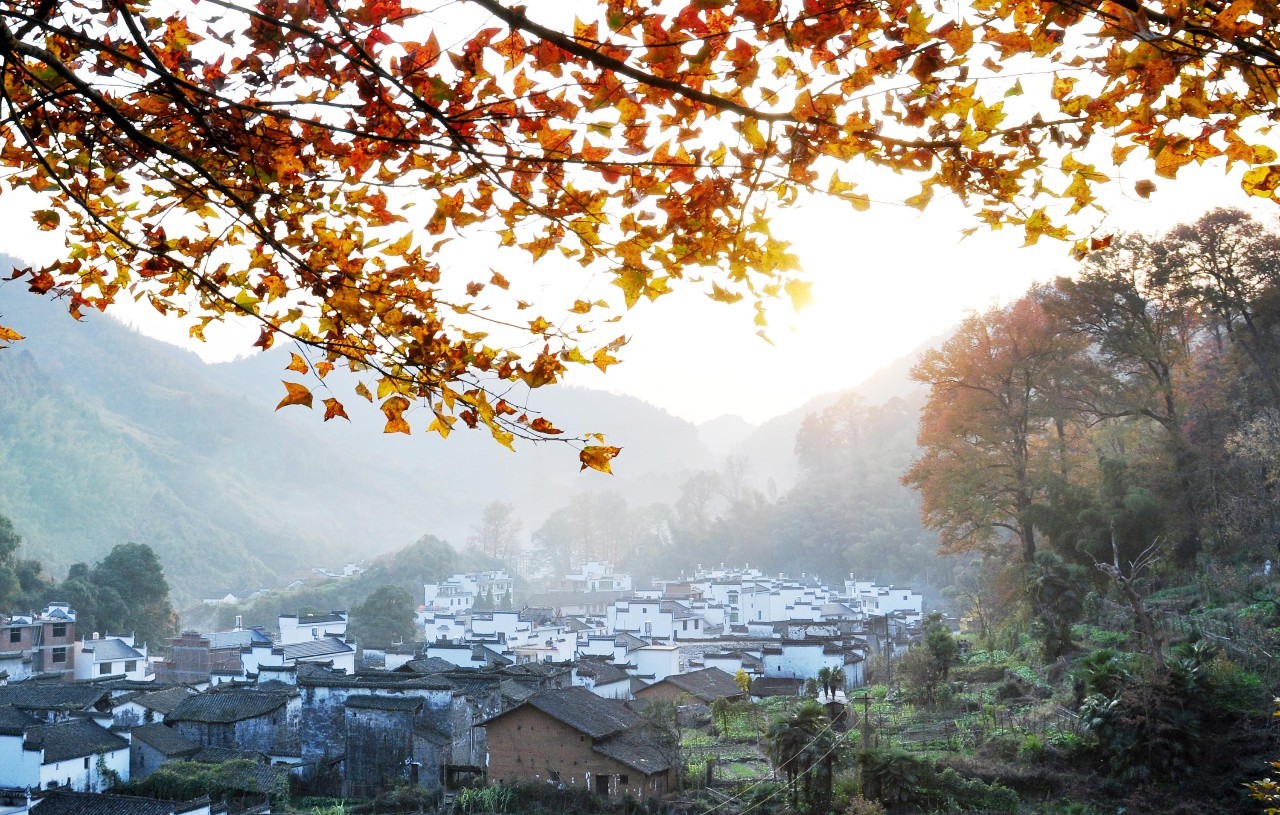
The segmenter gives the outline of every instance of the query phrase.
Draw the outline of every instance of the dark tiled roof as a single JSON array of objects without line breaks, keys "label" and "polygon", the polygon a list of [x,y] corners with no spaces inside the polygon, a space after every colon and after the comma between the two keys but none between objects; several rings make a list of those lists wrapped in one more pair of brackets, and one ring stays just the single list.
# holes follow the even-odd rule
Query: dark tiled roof
[{"label": "dark tiled roof", "polygon": [[57,681],[29,681],[0,687],[0,705],[9,705],[28,710],[62,710],[69,711],[90,709],[99,702],[110,695],[110,691],[102,687],[69,683]]},{"label": "dark tiled roof", "polygon": [[241,648],[246,647],[254,643],[272,643],[272,638],[260,629],[243,629],[238,631],[218,632],[213,632],[201,635],[208,640],[210,649]]},{"label": "dark tiled roof", "polygon": [[664,683],[668,683],[701,700],[708,703],[718,698],[730,698],[741,696],[742,692],[730,674],[716,667],[702,669],[703,670],[669,676],[649,687],[655,687]]},{"label": "dark tiled roof", "polygon": [[500,673],[507,676],[518,677],[550,678],[568,673],[569,669],[562,664],[543,662],[527,662],[516,665],[507,665],[500,668]]},{"label": "dark tiled roof", "polygon": [[623,681],[629,678],[625,671],[610,663],[584,660],[578,663],[577,668],[579,675],[592,678],[596,685],[607,684]]},{"label": "dark tiled roof", "polygon": [[501,666],[513,664],[513,660],[507,656],[487,645],[476,645],[473,650],[473,655],[482,659],[491,664]]},{"label": "dark tiled roof", "polygon": [[546,691],[533,695],[526,703],[567,725],[596,739],[603,738],[622,731],[636,723],[638,717],[620,701],[603,699],[585,688],[573,687]]},{"label": "dark tiled roof", "polygon": [[0,734],[7,735],[19,735],[25,731],[27,727],[40,723],[37,719],[10,705],[0,707]]},{"label": "dark tiled roof", "polygon": [[625,647],[632,649],[647,646],[648,642],[636,636],[626,632],[621,632],[616,635],[615,640],[615,645]]},{"label": "dark tiled roof", "polygon": [[303,659],[340,654],[351,653],[354,649],[342,640],[332,637],[324,637],[315,640],[285,645],[281,647],[285,657],[289,659]]},{"label": "dark tiled roof", "polygon": [[289,696],[282,694],[238,688],[231,690],[214,690],[191,697],[181,703],[165,716],[165,722],[182,722],[227,723],[241,721],[269,714],[286,705]]},{"label": "dark tiled roof", "polygon": [[139,680],[117,677],[100,680],[96,678],[87,681],[91,684],[100,687],[108,688],[118,698],[123,694],[134,692],[150,693],[162,690],[168,690],[175,687],[186,687],[182,684],[149,680]]},{"label": "dark tiled roof", "polygon": [[133,741],[144,743],[165,756],[176,756],[193,755],[201,749],[199,743],[189,739],[168,726],[161,724],[150,724],[133,728],[130,732]]},{"label": "dark tiled roof", "polygon": [[458,667],[453,663],[438,657],[431,657],[423,659],[414,659],[409,661],[396,671],[427,674],[438,673],[453,670]]},{"label": "dark tiled roof", "polygon": [[30,727],[25,732],[25,740],[27,744],[44,748],[44,764],[53,763],[108,752],[113,752],[128,748],[128,741],[91,721],[80,719],[72,719],[67,721]]},{"label": "dark tiled roof", "polygon": [[669,769],[672,763],[662,749],[658,734],[651,728],[642,724],[628,729],[594,744],[593,750],[616,760],[644,774],[649,775]]},{"label": "dark tiled roof", "polygon": [[508,679],[501,682],[501,694],[504,700],[513,704],[517,704],[526,701],[539,691],[538,689],[516,680]]},{"label": "dark tiled roof", "polygon": [[120,639],[116,638],[106,638],[102,639],[85,641],[83,649],[85,653],[91,653],[94,663],[128,660],[138,661],[146,659],[140,652]]},{"label": "dark tiled roof", "polygon": [[138,797],[99,793],[88,793],[57,790],[45,793],[38,806],[33,808],[31,812],[38,812],[42,815],[182,815],[208,806],[208,799],[203,799],[187,802],[162,801]]},{"label": "dark tiled roof", "polygon": [[[346,611],[334,611],[329,613],[325,613],[308,615],[298,615],[297,618],[299,626],[314,625],[336,622],[345,622],[347,618]],[[293,615],[283,615],[287,617]]]},{"label": "dark tiled roof", "polygon": [[166,714],[170,712],[180,704],[195,695],[193,691],[183,686],[176,686],[168,689],[138,695],[130,700],[144,707],[162,714]]},{"label": "dark tiled roof", "polygon": [[791,678],[770,678],[760,677],[753,680],[750,687],[751,695],[761,697],[780,696],[785,695],[798,696],[804,684],[803,680]]},{"label": "dark tiled roof", "polygon": [[[319,687],[329,687],[432,690],[456,690],[456,685],[447,678],[439,674],[423,675],[397,671],[363,671],[355,675],[329,669],[321,665],[300,662],[298,666],[298,682],[300,686]],[[456,670],[456,666],[450,664],[450,670]]]},{"label": "dark tiled roof", "polygon": [[195,762],[217,764],[234,760],[248,760],[258,763],[264,763],[266,759],[265,754],[252,750],[239,750],[228,748],[208,746],[201,749],[190,759]]},{"label": "dark tiled roof", "polygon": [[368,695],[352,695],[347,698],[345,703],[348,708],[381,710],[386,711],[418,711],[425,701],[419,697]]}]

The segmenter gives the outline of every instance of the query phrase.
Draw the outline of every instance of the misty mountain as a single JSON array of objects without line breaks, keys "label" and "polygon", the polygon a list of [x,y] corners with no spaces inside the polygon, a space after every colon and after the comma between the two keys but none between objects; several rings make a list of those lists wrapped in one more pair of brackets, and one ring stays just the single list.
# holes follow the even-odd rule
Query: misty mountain
[{"label": "misty mountain", "polygon": [[917,410],[923,403],[928,389],[910,379],[909,372],[925,352],[942,342],[942,336],[930,340],[876,372],[852,389],[821,394],[810,399],[798,408],[764,422],[730,450],[730,454],[747,458],[752,477],[765,484],[770,478],[775,489],[785,491],[795,484],[799,474],[795,450],[796,437],[806,417],[819,413],[835,404],[848,394],[855,394],[868,406],[882,405],[897,396]]},{"label": "misty mountain", "polygon": [[234,362],[208,366],[188,351],[154,340],[95,312],[79,322],[69,319],[63,303],[35,297],[11,285],[0,288],[0,314],[27,339],[0,353],[0,512],[10,517],[26,541],[23,556],[39,558],[59,578],[71,563],[97,560],[119,542],[150,543],[160,556],[179,601],[273,584],[299,568],[337,563],[397,549],[428,532],[461,546],[486,503],[499,498],[515,506],[528,531],[573,492],[596,490],[620,491],[636,502],[673,500],[679,472],[714,466],[694,426],[637,399],[581,389],[546,389],[529,402],[563,427],[603,432],[624,450],[613,477],[578,471],[576,452],[566,444],[519,445],[518,455],[498,446],[485,433],[460,430],[444,441],[434,434],[383,435],[381,415],[340,384],[335,389],[355,421],[322,423],[320,413],[298,408],[273,411],[282,394],[289,351],[279,348]]},{"label": "misty mountain", "polygon": [[718,458],[732,453],[736,447],[756,430],[756,426],[739,416],[730,414],[725,414],[697,425],[697,430],[699,437],[709,450]]}]

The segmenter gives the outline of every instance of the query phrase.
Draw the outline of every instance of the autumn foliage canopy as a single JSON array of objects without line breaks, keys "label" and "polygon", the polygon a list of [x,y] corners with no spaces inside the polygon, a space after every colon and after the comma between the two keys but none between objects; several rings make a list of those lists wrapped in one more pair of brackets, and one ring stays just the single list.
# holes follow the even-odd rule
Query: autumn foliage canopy
[{"label": "autumn foliage canopy", "polygon": [[[512,386],[556,383],[572,363],[609,367],[623,341],[604,329],[620,310],[685,282],[720,300],[761,304],[782,293],[804,297],[787,243],[771,233],[767,204],[791,205],[810,193],[834,196],[864,210],[876,195],[854,181],[870,165],[911,174],[920,184],[904,203],[923,208],[939,190],[961,196],[987,224],[1017,226],[1031,243],[1043,236],[1069,238],[1069,216],[1091,206],[1112,165],[1150,157],[1157,177],[1210,158],[1243,165],[1247,193],[1275,198],[1280,169],[1264,135],[1278,108],[1280,19],[1268,0],[1053,2],[973,0],[957,5],[888,0],[605,1],[577,6],[578,19],[556,2],[527,8],[492,0],[464,0],[436,9],[400,0],[201,0],[179,10],[138,0],[0,0],[0,189],[35,190],[46,203],[33,215],[42,229],[66,229],[70,251],[55,264],[16,272],[34,292],[64,295],[73,314],[128,297],[189,321],[193,336],[228,314],[258,321],[262,348],[284,340],[298,348],[282,404],[323,403],[326,419],[347,415],[325,378],[340,364],[361,376],[356,392],[381,407],[389,433],[420,427],[446,435],[459,423],[487,427],[500,442],[560,435],[550,420],[522,410]],[[616,295],[534,307],[518,298],[502,271],[442,267],[441,242],[483,236],[537,260],[553,253],[615,283]],[[605,470],[617,450],[592,434],[576,438],[583,466]],[[1081,158],[1106,138],[1101,160]],[[1143,178],[1135,192],[1149,196],[1156,184]],[[0,327],[0,342],[17,340],[15,329]]]}]

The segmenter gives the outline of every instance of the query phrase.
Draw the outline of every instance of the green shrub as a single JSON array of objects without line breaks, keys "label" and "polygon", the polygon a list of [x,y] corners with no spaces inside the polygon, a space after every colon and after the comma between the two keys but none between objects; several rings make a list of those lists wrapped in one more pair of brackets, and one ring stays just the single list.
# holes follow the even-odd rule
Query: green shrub
[{"label": "green shrub", "polygon": [[1110,630],[1089,624],[1078,624],[1073,626],[1071,630],[1074,637],[1090,641],[1105,648],[1120,648],[1127,644],[1130,637],[1128,632]]},{"label": "green shrub", "polygon": [[1002,650],[979,650],[977,651],[971,651],[965,659],[965,663],[971,665],[994,664],[1006,664],[1011,660],[1011,656],[1009,652]]},{"label": "green shrub", "polygon": [[1038,764],[1043,762],[1045,755],[1045,742],[1038,736],[1031,733],[1022,738],[1018,748],[1018,759],[1022,762],[1028,764]]},{"label": "green shrub", "polygon": [[950,768],[939,770],[933,761],[899,750],[877,749],[858,752],[864,795],[890,807],[911,806],[926,810],[980,810],[1010,812],[1016,811],[1019,801],[1015,792],[999,784],[987,784],[979,779],[966,777]]},{"label": "green shrub", "polygon": [[1232,714],[1247,714],[1261,708],[1265,695],[1262,679],[1256,674],[1242,668],[1237,664],[1223,656],[1219,655],[1209,663],[1208,670],[1211,698],[1215,707]]},{"label": "green shrub", "polygon": [[851,803],[860,798],[861,789],[856,772],[844,770],[835,774],[832,783],[832,809],[837,812],[845,810]]},{"label": "green shrub", "polygon": [[885,815],[886,811],[885,807],[878,802],[868,799],[860,797],[856,797],[845,806],[842,811],[844,815]]},{"label": "green shrub", "polygon": [[1093,652],[1080,659],[1074,672],[1074,677],[1081,685],[1084,694],[1100,694],[1109,698],[1115,696],[1130,679],[1132,674],[1133,655],[1121,653],[1109,648],[1104,648]]},{"label": "green shrub", "polygon": [[886,749],[861,750],[857,755],[861,776],[863,794],[886,805],[893,806],[911,802],[932,769],[931,762],[900,750]]},{"label": "green shrub", "polygon": [[492,785],[483,787],[462,789],[453,803],[455,810],[463,815],[496,815],[510,811],[516,800],[515,791],[510,787],[499,785]]}]

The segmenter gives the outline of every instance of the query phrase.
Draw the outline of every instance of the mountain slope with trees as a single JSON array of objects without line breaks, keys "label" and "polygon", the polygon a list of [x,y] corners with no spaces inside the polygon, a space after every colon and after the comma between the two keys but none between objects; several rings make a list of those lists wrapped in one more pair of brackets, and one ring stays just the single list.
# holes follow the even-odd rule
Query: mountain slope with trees
[{"label": "mountain slope with trees", "polygon": [[[195,355],[144,336],[94,312],[80,322],[68,321],[59,304],[28,297],[11,286],[0,286],[0,313],[20,313],[28,337],[0,354],[0,512],[10,517],[25,542],[21,557],[40,559],[50,574],[60,576],[73,562],[104,556],[114,545],[129,541],[147,542],[160,554],[179,602],[272,585],[299,568],[393,550],[427,529],[462,546],[490,500],[507,500],[530,525],[538,524],[558,499],[605,480],[596,473],[577,474],[572,452],[560,446],[529,449],[516,456],[480,438],[386,437],[379,423],[358,421],[343,427],[320,426],[311,416],[273,411],[288,355],[283,349],[220,365],[205,365]],[[711,463],[692,426],[636,399],[579,389],[540,392],[538,404],[552,404],[558,413],[617,426],[614,438],[628,447],[628,459],[606,483],[644,501],[673,499],[672,474]]]}]

